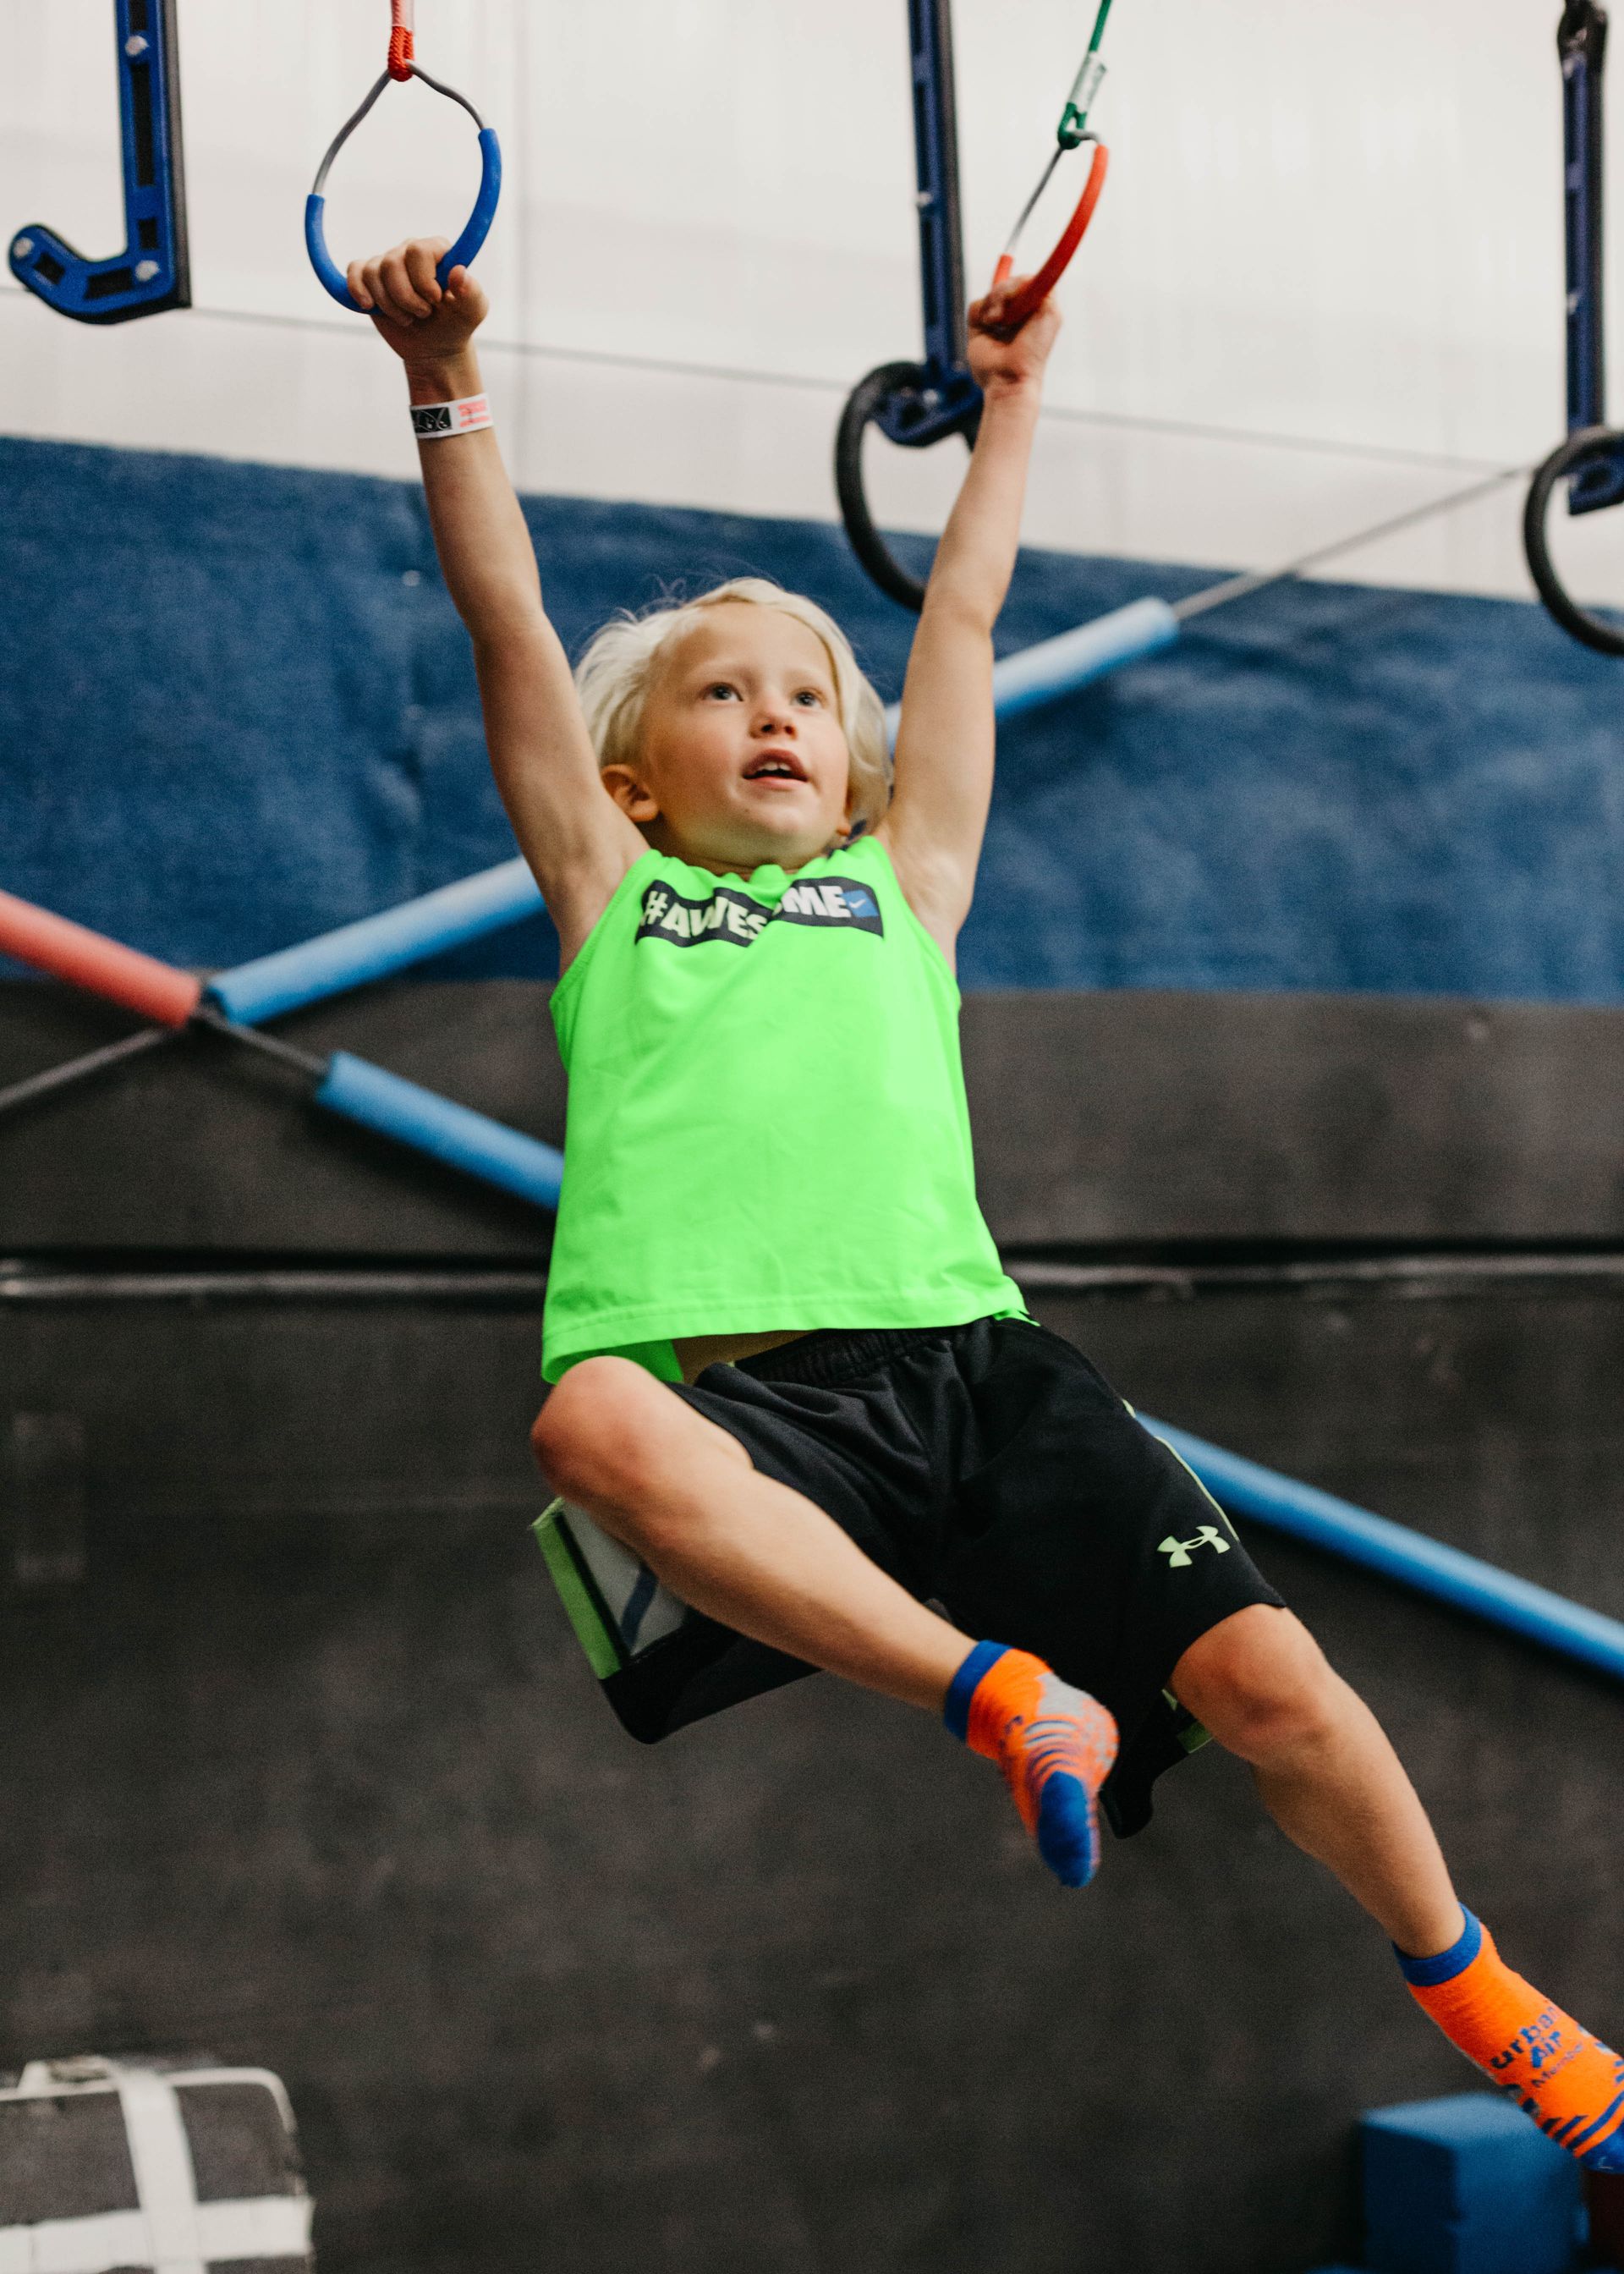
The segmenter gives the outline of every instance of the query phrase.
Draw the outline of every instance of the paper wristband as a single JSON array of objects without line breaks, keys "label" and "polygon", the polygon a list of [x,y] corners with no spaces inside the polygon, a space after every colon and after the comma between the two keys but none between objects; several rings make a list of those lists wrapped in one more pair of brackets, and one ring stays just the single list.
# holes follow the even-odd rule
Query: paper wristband
[{"label": "paper wristband", "polygon": [[490,428],[493,424],[486,397],[484,394],[442,403],[411,405],[410,415],[414,433],[419,440],[437,439]]}]

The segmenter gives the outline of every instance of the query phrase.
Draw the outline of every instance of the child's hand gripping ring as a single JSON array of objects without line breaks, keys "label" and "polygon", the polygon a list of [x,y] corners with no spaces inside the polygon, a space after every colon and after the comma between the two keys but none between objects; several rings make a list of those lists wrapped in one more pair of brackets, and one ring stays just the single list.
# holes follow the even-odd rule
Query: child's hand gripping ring
[{"label": "child's hand gripping ring", "polygon": [[412,59],[410,0],[394,0],[395,28],[391,40],[389,64],[357,109],[341,128],[321,162],[305,207],[305,242],[311,263],[327,292],[343,307],[363,313],[350,293],[345,274],[334,261],[326,245],[324,223],[325,184],[335,157],[391,81],[413,77],[465,109],[477,125],[482,158],[482,179],[471,214],[459,237],[437,265],[436,276],[443,287],[454,267],[471,262],[485,239],[497,210],[501,184],[501,156],[497,136],[463,94],[431,76]]}]

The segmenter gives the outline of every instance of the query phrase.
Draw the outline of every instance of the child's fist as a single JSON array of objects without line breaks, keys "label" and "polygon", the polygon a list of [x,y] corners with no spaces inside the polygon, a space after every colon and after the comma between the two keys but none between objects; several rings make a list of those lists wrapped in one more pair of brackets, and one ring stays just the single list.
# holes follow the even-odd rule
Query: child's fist
[{"label": "child's fist", "polygon": [[968,358],[971,372],[986,394],[1041,386],[1044,368],[1062,324],[1061,312],[1052,295],[1043,300],[1019,330],[1009,331],[1004,313],[1028,279],[1016,276],[972,304],[968,311],[969,329]]},{"label": "child's fist", "polygon": [[408,362],[444,358],[460,351],[488,312],[488,303],[479,284],[464,266],[454,268],[443,288],[436,278],[437,265],[449,247],[449,240],[443,237],[406,241],[384,254],[350,263],[346,275],[350,291],[360,308],[371,314],[376,328],[394,350]]}]

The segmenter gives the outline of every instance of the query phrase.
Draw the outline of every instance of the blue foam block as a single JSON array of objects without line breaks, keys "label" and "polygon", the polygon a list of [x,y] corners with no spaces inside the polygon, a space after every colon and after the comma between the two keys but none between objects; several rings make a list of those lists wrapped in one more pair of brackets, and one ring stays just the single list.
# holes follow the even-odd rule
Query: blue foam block
[{"label": "blue foam block", "polygon": [[1545,2137],[1512,2101],[1498,2094],[1473,2092],[1371,2112],[1361,2127],[1367,2265],[1372,2274],[1568,2274],[1575,2263],[1582,2217],[1582,2178],[1575,2160]]}]

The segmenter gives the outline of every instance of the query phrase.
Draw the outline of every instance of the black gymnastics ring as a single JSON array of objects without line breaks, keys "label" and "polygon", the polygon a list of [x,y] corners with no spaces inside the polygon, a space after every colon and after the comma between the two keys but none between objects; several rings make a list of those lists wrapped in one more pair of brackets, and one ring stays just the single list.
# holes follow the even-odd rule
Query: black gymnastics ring
[{"label": "black gymnastics ring", "polygon": [[[863,485],[861,454],[865,432],[886,405],[900,397],[921,397],[928,376],[920,365],[898,361],[877,367],[859,382],[845,404],[836,433],[835,478],[842,519],[855,556],[876,584],[890,597],[915,614],[922,610],[926,587],[892,556],[870,514]],[[979,399],[967,410],[955,429],[973,445],[980,418]],[[921,402],[921,418],[928,414]]]},{"label": "black gymnastics ring", "polygon": [[1598,425],[1580,430],[1569,437],[1538,469],[1529,491],[1523,515],[1524,547],[1530,570],[1544,604],[1554,621],[1575,638],[1598,652],[1624,658],[1624,627],[1612,625],[1582,609],[1563,587],[1551,557],[1546,537],[1546,523],[1553,494],[1560,480],[1602,457],[1624,456],[1624,432]]}]

